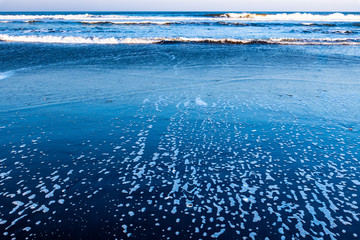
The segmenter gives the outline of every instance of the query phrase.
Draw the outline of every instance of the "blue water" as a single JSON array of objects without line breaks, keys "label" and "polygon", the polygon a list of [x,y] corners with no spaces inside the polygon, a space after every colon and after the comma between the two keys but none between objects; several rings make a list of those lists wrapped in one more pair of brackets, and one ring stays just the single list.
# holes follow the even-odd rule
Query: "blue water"
[{"label": "blue water", "polygon": [[216,42],[227,39],[227,43],[243,44],[242,40],[249,40],[245,43],[292,44],[360,44],[359,32],[360,24],[360,13],[230,13],[196,12],[146,13],[148,12],[132,13],[121,12],[117,13],[63,13],[1,13],[0,18],[0,41],[15,41],[73,43],[111,43],[115,44],[122,43],[136,43],[181,42],[185,41],[200,42],[207,40],[211,42]]},{"label": "blue water", "polygon": [[359,209],[360,173],[359,166],[360,77],[359,13],[295,13],[259,15],[241,15],[197,12],[190,13],[72,13],[1,13],[0,21],[0,239],[284,239],[360,239]]}]

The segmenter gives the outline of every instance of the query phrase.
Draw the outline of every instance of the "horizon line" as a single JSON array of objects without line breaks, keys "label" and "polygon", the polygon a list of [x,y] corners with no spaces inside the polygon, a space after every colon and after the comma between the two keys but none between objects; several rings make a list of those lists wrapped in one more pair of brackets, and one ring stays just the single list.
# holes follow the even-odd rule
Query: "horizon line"
[{"label": "horizon line", "polygon": [[175,12],[173,13],[180,12],[235,12],[233,13],[240,12],[283,12],[281,13],[290,12],[310,12],[308,13],[320,12],[345,13],[343,12],[350,13],[360,13],[360,9],[359,11],[351,11],[345,10],[347,11],[325,10],[313,10],[309,11],[305,10],[276,10],[272,11],[268,10],[0,10],[0,12]]}]

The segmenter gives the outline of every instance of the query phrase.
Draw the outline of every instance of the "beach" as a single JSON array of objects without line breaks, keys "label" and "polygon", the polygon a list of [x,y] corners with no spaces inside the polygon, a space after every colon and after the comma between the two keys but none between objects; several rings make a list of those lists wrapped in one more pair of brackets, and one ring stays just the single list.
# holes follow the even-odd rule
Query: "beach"
[{"label": "beach", "polygon": [[250,13],[207,13],[201,12],[179,13],[135,13],[0,13],[0,217],[0,239],[278,239],[356,239],[360,237],[359,207],[360,173],[359,169],[360,69],[360,15],[355,13]]}]

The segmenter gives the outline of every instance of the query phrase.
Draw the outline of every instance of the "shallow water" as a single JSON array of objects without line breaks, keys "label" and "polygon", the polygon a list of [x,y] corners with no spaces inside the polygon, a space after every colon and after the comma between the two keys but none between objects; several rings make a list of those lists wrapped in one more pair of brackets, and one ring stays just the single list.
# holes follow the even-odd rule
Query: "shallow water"
[{"label": "shallow water", "polygon": [[1,238],[34,239],[185,239],[359,239],[359,207],[360,173],[359,169],[360,61],[359,46],[269,45],[221,45],[188,43],[149,45],[115,45],[20,43],[0,42],[0,83],[0,226]]}]

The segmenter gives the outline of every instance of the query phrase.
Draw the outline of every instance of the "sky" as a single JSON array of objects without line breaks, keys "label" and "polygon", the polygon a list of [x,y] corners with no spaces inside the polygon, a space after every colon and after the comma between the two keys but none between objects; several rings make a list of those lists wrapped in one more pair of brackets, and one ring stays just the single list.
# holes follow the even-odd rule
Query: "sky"
[{"label": "sky", "polygon": [[0,0],[0,11],[360,11],[360,0],[215,0],[128,0]]}]

